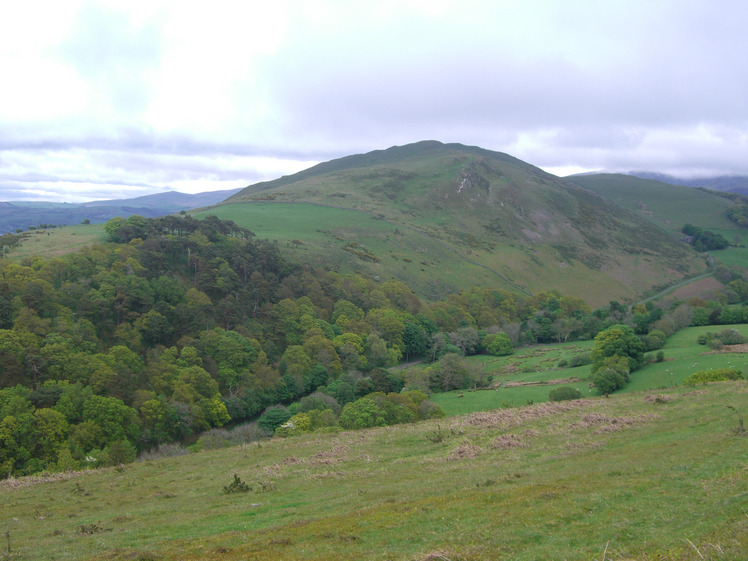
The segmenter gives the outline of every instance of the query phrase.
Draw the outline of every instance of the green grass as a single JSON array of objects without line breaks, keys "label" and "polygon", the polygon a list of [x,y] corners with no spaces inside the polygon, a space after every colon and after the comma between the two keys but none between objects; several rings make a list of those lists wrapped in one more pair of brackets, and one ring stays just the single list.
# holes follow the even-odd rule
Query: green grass
[{"label": "green grass", "polygon": [[[479,355],[469,359],[482,364],[485,371],[494,375],[492,385],[502,384],[500,388],[470,391],[457,391],[433,394],[432,398],[449,416],[504,407],[513,407],[547,401],[549,392],[560,385],[534,385],[506,387],[513,382],[529,382],[559,380],[577,378],[582,380],[563,384],[578,389],[584,397],[597,395],[589,385],[590,365],[573,368],[557,368],[560,359],[568,359],[575,354],[589,352],[593,346],[593,341],[582,341],[572,343],[556,345],[542,345],[519,349],[513,355],[502,357]],[[738,368],[748,378],[748,354],[737,352],[718,352],[697,343],[698,336],[709,331],[716,332],[728,328],[735,328],[748,338],[748,324],[694,327],[681,330],[668,339],[663,349],[665,360],[659,363],[650,363],[631,374],[631,380],[620,392],[652,391],[681,386],[685,378],[697,371],[721,368]]]},{"label": "green grass", "polygon": [[104,230],[104,224],[90,224],[88,225],[78,225],[42,230],[29,231],[27,237],[18,247],[11,250],[7,256],[10,261],[19,262],[26,258],[38,256],[47,260],[64,254],[73,252],[96,243],[103,243],[106,239],[106,234]]},{"label": "green grass", "polygon": [[[258,238],[276,240],[282,252],[292,261],[326,265],[338,271],[363,273],[382,280],[393,278],[404,282],[415,291],[432,299],[439,299],[449,293],[478,284],[488,284],[501,288],[512,288],[494,274],[467,261],[458,252],[452,251],[426,235],[358,211],[306,203],[238,203],[219,206],[194,214],[198,218],[213,214],[223,219],[229,219],[255,232]],[[367,255],[375,257],[376,261],[343,248],[357,250],[365,249]]]},{"label": "green grass", "polygon": [[[10,536],[10,559],[89,560],[297,559],[498,560],[627,559],[698,560],[739,559],[748,546],[747,486],[748,437],[734,435],[738,415],[726,406],[745,411],[748,384],[731,382],[662,392],[660,403],[639,392],[552,406],[545,404],[402,426],[330,435],[311,435],[73,475],[57,481],[30,478],[0,485],[2,533]],[[232,480],[234,472],[251,485],[261,481],[272,490],[224,495],[221,488]]]}]

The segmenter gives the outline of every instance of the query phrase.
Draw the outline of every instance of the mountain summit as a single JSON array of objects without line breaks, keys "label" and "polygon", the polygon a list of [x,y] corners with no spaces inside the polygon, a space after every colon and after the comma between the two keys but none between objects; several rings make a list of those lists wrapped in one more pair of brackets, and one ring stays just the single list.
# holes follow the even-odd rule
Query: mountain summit
[{"label": "mountain summit", "polygon": [[[553,288],[603,303],[614,297],[633,300],[655,286],[705,271],[706,264],[695,252],[639,214],[627,210],[568,179],[562,179],[507,154],[470,146],[427,141],[332,160],[286,177],[249,186],[228,199],[226,203],[296,203],[354,210],[395,225],[400,233],[421,248],[421,275],[387,267],[385,259],[356,265],[357,270],[403,281],[421,291],[439,275],[428,267],[439,267],[439,254],[457,256],[465,266],[463,281],[452,279],[450,289],[495,282],[498,286],[532,292]],[[356,231],[336,232],[336,239],[360,243],[373,235],[363,218]],[[320,264],[314,242],[308,248]],[[335,229],[335,224],[319,224],[320,228]],[[332,248],[318,248],[329,256]]]}]

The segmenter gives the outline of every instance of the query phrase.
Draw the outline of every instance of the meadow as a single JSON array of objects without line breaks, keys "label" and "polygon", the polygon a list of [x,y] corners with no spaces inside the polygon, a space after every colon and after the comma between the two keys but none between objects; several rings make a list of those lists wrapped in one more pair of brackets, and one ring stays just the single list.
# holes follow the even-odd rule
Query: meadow
[{"label": "meadow", "polygon": [[[547,402],[549,392],[561,385],[575,387],[586,397],[597,395],[588,382],[590,365],[562,369],[558,365],[561,360],[568,360],[576,354],[587,353],[593,348],[593,341],[579,341],[565,344],[541,345],[518,349],[513,355],[502,357],[479,355],[469,359],[481,364],[484,371],[494,376],[491,384],[499,388],[449,392],[434,394],[431,399],[439,404],[449,416],[504,407],[515,407],[531,403]],[[748,353],[731,350],[728,346],[719,353],[697,342],[698,336],[709,331],[716,332],[726,328],[735,328],[748,338],[748,325],[739,324],[726,326],[706,326],[683,329],[667,339],[663,349],[665,359],[661,362],[651,362],[631,374],[631,380],[620,392],[654,391],[681,386],[685,378],[696,371],[728,367],[740,369],[748,378]],[[576,381],[560,384],[548,382],[571,379]],[[521,385],[541,381],[545,385]]]},{"label": "meadow", "polygon": [[[744,381],[650,393],[642,392],[477,413],[409,425],[330,434],[314,434],[82,473],[1,482],[3,559],[96,560],[231,560],[300,559],[481,560],[582,559],[739,560],[748,547],[748,438],[738,431],[738,414],[744,413],[748,387]],[[249,487],[246,492],[224,493],[235,475]]]}]

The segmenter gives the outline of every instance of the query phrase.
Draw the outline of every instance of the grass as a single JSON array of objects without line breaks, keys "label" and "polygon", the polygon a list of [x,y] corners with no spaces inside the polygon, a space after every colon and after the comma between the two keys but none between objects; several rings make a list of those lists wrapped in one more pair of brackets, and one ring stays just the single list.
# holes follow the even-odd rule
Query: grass
[{"label": "grass", "polygon": [[[219,206],[196,214],[197,219],[212,214],[251,229],[258,237],[277,241],[282,252],[293,261],[327,265],[341,272],[358,272],[383,280],[394,278],[407,284],[418,293],[436,300],[451,292],[477,284],[488,284],[501,288],[512,288],[496,275],[468,261],[458,253],[445,247],[443,243],[417,231],[377,218],[365,212],[306,203],[238,203]],[[355,252],[363,250],[376,261]]]},{"label": "grass", "polygon": [[[3,534],[9,532],[12,559],[109,559],[188,560],[341,559],[466,560],[657,559],[668,560],[739,559],[748,546],[748,496],[746,492],[748,439],[735,435],[736,415],[728,406],[743,411],[748,393],[746,382],[730,382],[691,389],[666,390],[659,402],[642,393],[510,409],[402,426],[328,435],[312,435],[135,464],[47,481],[40,477],[0,484]],[[271,490],[226,494],[221,490],[236,474],[250,484],[262,482]]]},{"label": "grass", "polygon": [[[504,407],[515,407],[531,403],[547,402],[549,392],[561,385],[513,385],[512,383],[544,382],[568,379],[580,380],[561,384],[578,389],[584,397],[596,395],[596,391],[589,386],[590,367],[562,368],[557,367],[560,360],[569,358],[575,354],[589,352],[593,346],[594,341],[582,341],[557,345],[541,345],[519,349],[512,355],[504,357],[495,357],[488,355],[474,356],[471,360],[481,363],[485,371],[494,375],[492,385],[502,385],[497,389],[468,391],[457,391],[434,394],[431,399],[439,404],[449,416]],[[735,328],[748,338],[748,324],[733,325],[693,327],[681,330],[669,338],[663,348],[665,359],[662,363],[652,362],[631,374],[631,380],[620,392],[637,392],[658,390],[680,386],[689,375],[701,370],[723,368],[737,368],[748,378],[748,354],[730,351],[729,347],[723,352],[718,352],[697,343],[698,336],[709,331],[715,332],[728,328]]]},{"label": "grass", "polygon": [[102,224],[84,225],[68,226],[59,228],[29,231],[21,244],[9,252],[7,258],[12,261],[19,262],[26,258],[38,256],[47,260],[64,254],[71,253],[95,243],[102,243],[107,239]]}]

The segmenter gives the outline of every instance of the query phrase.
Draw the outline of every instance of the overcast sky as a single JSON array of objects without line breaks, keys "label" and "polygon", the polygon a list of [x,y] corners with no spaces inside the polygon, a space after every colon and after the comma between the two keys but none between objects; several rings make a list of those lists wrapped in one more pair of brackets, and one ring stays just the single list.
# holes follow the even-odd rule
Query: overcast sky
[{"label": "overcast sky", "polygon": [[172,190],[194,193],[235,188],[292,173],[329,159],[429,139],[475,145],[510,154],[558,175],[591,170],[646,170],[677,174],[748,174],[748,3],[742,0],[518,0],[399,0],[127,1],[29,0],[1,2],[0,20],[0,201],[21,200],[79,201],[127,197]]}]

